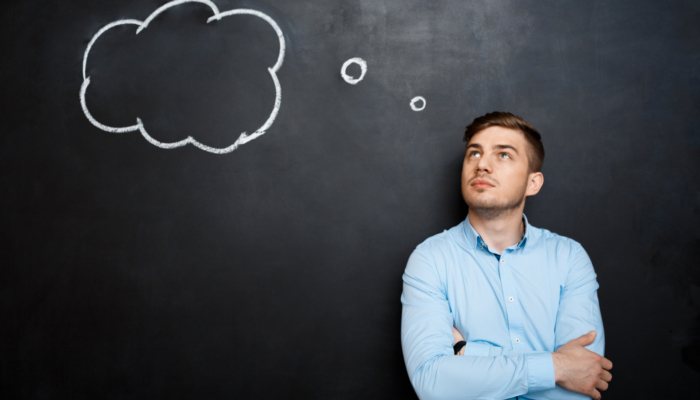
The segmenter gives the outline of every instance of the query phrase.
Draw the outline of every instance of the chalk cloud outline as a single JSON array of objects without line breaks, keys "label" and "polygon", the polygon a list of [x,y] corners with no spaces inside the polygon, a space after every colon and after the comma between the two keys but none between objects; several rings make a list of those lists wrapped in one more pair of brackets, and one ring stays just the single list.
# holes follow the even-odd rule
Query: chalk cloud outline
[{"label": "chalk cloud outline", "polygon": [[[82,70],[84,80],[81,86],[80,95],[80,100],[83,111],[88,120],[95,126],[104,131],[114,133],[122,133],[140,131],[141,135],[150,143],[160,148],[167,149],[177,148],[190,144],[202,150],[216,154],[224,154],[232,152],[240,146],[257,138],[265,133],[270,127],[278,114],[281,103],[281,87],[276,73],[282,65],[286,47],[283,33],[275,21],[264,13],[256,10],[242,8],[221,12],[214,3],[208,0],[175,0],[167,3],[157,9],[143,21],[132,19],[126,19],[115,21],[106,25],[95,34],[89,43],[84,54]],[[280,50],[276,63],[268,69],[274,83],[276,92],[274,107],[270,115],[264,124],[250,135],[244,131],[235,142],[226,148],[215,148],[204,144],[189,136],[185,139],[176,142],[166,143],[158,141],[148,134],[141,119],[137,117],[137,124],[125,127],[113,127],[102,124],[93,117],[88,110],[85,97],[86,92],[90,82],[90,77],[86,75],[86,68],[88,56],[92,47],[100,36],[111,28],[122,25],[137,25],[136,34],[140,33],[155,18],[161,13],[169,8],[189,2],[205,4],[211,8],[214,15],[207,19],[207,23],[232,15],[252,15],[262,19],[272,26],[278,37],[280,44]]]}]

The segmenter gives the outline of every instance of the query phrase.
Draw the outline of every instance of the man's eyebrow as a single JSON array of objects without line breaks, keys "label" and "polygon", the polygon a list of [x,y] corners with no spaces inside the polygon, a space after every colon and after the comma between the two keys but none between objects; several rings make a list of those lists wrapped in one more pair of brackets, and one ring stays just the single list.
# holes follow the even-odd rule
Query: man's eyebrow
[{"label": "man's eyebrow", "polygon": [[496,145],[492,148],[499,150],[507,149],[511,149],[517,154],[519,154],[517,150],[514,146],[506,144],[498,144],[500,145]]},{"label": "man's eyebrow", "polygon": [[475,148],[481,150],[482,148],[482,146],[480,144],[476,143],[472,143],[468,145],[467,145],[466,149],[473,148]]}]

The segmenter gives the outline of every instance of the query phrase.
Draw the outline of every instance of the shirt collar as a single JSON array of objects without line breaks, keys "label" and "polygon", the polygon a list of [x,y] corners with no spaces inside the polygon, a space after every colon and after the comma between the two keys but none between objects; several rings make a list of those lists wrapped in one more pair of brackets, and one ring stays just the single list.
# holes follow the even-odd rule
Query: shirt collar
[{"label": "shirt collar", "polygon": [[[471,248],[474,249],[483,241],[481,237],[476,231],[471,224],[469,220],[469,215],[468,215],[463,224],[465,234],[468,242]],[[527,241],[528,235],[528,230],[529,224],[525,214],[523,212],[523,217],[524,231],[523,236],[521,240],[515,247],[520,248],[524,247]]]}]

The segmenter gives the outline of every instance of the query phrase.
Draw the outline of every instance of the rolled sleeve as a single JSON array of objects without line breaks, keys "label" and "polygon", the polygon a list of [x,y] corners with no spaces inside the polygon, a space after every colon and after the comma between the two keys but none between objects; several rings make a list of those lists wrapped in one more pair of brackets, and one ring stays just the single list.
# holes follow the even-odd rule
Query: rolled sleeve
[{"label": "rolled sleeve", "polygon": [[525,354],[527,366],[528,382],[528,392],[534,392],[551,389],[555,387],[555,378],[552,354],[549,352],[533,352]]}]

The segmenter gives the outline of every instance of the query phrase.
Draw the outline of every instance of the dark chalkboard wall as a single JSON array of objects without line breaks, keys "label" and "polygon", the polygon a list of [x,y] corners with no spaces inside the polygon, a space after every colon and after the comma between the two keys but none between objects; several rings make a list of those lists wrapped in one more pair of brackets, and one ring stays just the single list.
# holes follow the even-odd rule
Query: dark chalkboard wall
[{"label": "dark chalkboard wall", "polygon": [[[604,398],[700,398],[700,46],[699,1],[424,1],[400,0],[247,1],[215,0],[221,11],[244,7],[268,14],[282,29],[287,49],[279,77],[283,96],[278,116],[266,134],[225,155],[209,154],[190,145],[166,151],[147,142],[138,132],[108,133],[93,126],[84,115],[79,102],[84,51],[92,37],[106,24],[124,18],[143,20],[165,2],[152,0],[108,2],[28,0],[2,6],[2,74],[0,321],[0,395],[8,399],[414,398],[399,346],[401,275],[412,249],[426,238],[462,221],[467,212],[459,191],[464,126],[487,111],[506,110],[522,116],[542,132],[547,153],[544,190],[526,203],[529,222],[582,242],[594,262],[600,284],[599,297],[606,330],[606,354],[614,363],[614,378]],[[210,146],[226,146],[262,125],[273,107],[275,88],[267,70],[276,60],[280,42],[264,20],[248,15],[207,23],[210,7],[191,3],[168,9],[137,36],[133,26],[117,27],[96,41],[86,69],[92,80],[85,99],[97,121],[111,126],[127,126],[142,118],[152,136],[163,143],[193,136]],[[367,75],[356,85],[347,84],[340,76],[341,64],[354,56],[367,60]],[[417,113],[408,106],[414,96],[425,96],[427,108]],[[357,77],[360,68],[353,64],[348,73]]]}]

